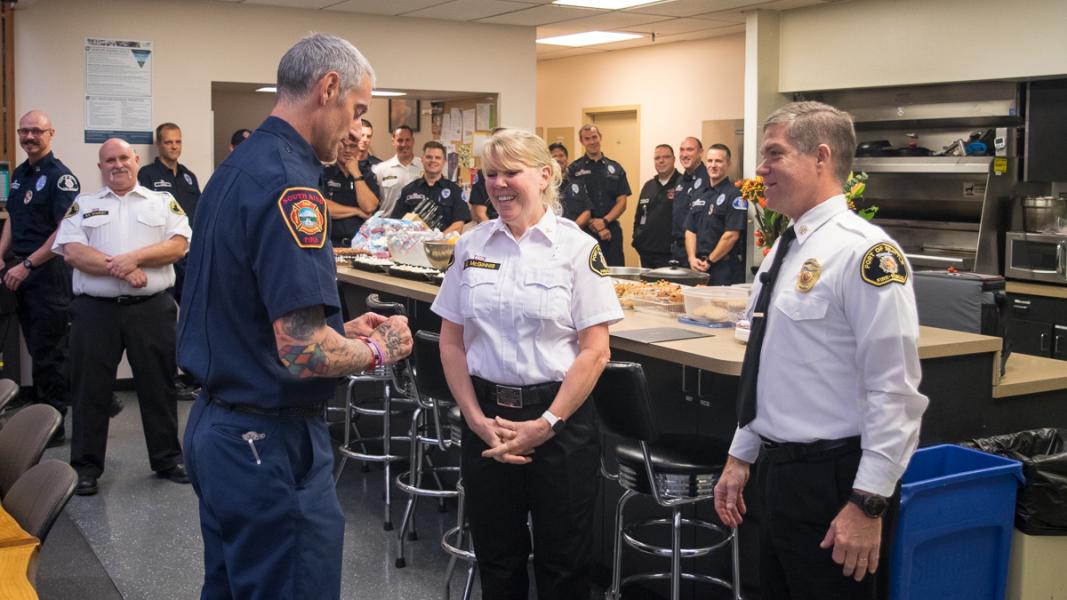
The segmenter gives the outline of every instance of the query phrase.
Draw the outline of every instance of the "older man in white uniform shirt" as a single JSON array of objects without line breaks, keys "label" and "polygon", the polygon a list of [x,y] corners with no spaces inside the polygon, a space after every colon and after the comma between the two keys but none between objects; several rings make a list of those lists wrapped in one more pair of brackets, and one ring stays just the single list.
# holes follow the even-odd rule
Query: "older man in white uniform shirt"
[{"label": "older man in white uniform shirt", "polygon": [[167,290],[175,284],[173,263],[185,255],[191,234],[188,218],[170,193],[152,191],[136,183],[140,159],[126,141],[111,138],[100,147],[98,164],[105,187],[95,193],[79,195],[62,221],[52,251],[63,256],[74,269],[70,343],[72,394],[74,400],[71,463],[80,475],[75,493],[88,496],[97,492],[97,481],[104,469],[108,428],[108,406],[118,364],[125,350],[133,372],[151,468],[161,477],[188,484],[177,434],[175,333],[177,306]]}]

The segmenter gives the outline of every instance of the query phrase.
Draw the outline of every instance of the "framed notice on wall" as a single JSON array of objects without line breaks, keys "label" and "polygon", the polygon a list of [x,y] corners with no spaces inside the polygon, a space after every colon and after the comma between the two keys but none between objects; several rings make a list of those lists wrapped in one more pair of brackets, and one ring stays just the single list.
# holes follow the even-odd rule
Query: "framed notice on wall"
[{"label": "framed notice on wall", "polygon": [[389,128],[390,132],[394,132],[398,126],[405,125],[410,127],[413,132],[418,132],[420,128],[420,108],[418,100],[401,98],[389,98]]},{"label": "framed notice on wall", "polygon": [[113,137],[123,139],[132,144],[152,144],[152,42],[94,38],[86,38],[85,45],[86,60],[85,89],[85,120],[84,143],[99,143]]}]

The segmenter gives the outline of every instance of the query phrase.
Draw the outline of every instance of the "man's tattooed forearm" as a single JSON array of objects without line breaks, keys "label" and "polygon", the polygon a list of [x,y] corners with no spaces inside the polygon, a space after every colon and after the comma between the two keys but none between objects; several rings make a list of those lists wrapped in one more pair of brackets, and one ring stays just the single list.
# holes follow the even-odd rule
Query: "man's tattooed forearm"
[{"label": "man's tattooed forearm", "polygon": [[322,342],[303,345],[296,344],[283,346],[279,354],[283,365],[295,376],[300,378],[317,377],[337,377],[347,375],[357,371],[364,370],[373,364],[374,360],[372,354],[365,344],[341,338],[335,339],[330,338]]},{"label": "man's tattooed forearm", "polygon": [[282,346],[279,353],[282,364],[294,375],[300,378],[317,377],[326,376],[328,369],[328,361],[326,353],[320,344],[313,343],[305,346],[291,345]]},{"label": "man's tattooed forearm", "polygon": [[286,335],[296,340],[308,340],[317,331],[325,326],[325,317],[322,307],[310,307],[291,312],[287,314],[280,319],[282,330]]}]

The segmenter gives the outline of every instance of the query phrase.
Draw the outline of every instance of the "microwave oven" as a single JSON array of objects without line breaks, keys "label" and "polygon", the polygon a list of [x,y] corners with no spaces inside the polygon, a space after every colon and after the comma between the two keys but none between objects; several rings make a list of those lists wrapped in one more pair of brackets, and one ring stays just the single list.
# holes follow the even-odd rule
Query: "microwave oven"
[{"label": "microwave oven", "polygon": [[1005,276],[1009,278],[1056,283],[1067,285],[1067,234],[1008,232],[1006,236],[1006,249]]}]

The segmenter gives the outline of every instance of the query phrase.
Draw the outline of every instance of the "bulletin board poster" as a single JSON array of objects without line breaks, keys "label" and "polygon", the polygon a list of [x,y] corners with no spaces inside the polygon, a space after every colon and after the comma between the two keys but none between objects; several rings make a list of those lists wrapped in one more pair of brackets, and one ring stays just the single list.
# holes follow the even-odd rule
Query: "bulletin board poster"
[{"label": "bulletin board poster", "polygon": [[151,144],[153,132],[152,125],[152,42],[96,38],[86,38],[85,117],[84,143],[100,143],[110,138],[121,138],[132,144]]}]

